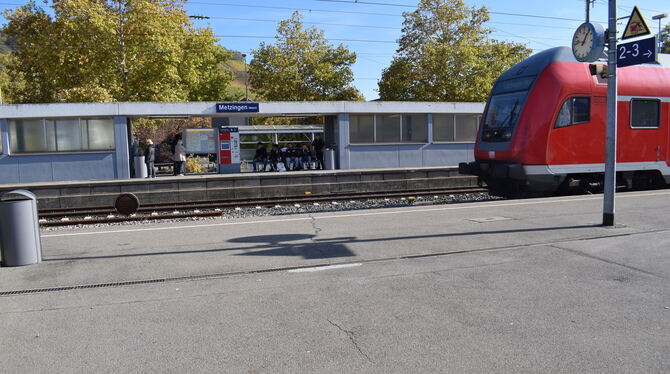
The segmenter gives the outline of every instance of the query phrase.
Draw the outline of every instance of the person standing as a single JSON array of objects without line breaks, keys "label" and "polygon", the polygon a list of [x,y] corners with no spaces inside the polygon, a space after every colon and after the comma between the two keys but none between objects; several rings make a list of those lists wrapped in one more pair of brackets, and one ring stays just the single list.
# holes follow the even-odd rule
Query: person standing
[{"label": "person standing", "polygon": [[154,167],[155,157],[155,147],[153,142],[150,138],[147,141],[147,146],[144,153],[146,168],[147,166],[147,173],[148,173],[146,178],[155,178],[155,171]]},{"label": "person standing", "polygon": [[318,169],[324,169],[323,156],[324,156],[323,151],[325,144],[323,140],[322,141],[321,136],[320,134],[316,134],[314,141],[312,143],[316,158],[316,163],[315,168]]},{"label": "person standing", "polygon": [[186,159],[186,150],[184,145],[182,139],[178,139],[176,144],[174,153],[173,158],[175,165],[175,170],[174,175],[183,176],[184,174],[184,166]]}]

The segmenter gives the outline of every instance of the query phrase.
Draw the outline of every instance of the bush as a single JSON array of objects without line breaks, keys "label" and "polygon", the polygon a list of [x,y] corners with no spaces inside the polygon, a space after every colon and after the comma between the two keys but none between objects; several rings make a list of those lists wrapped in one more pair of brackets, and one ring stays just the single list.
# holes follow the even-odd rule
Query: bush
[{"label": "bush", "polygon": [[[185,168],[186,173],[198,174],[203,173],[205,172],[205,168],[203,166],[203,158],[201,157],[197,157],[189,156],[186,161]],[[208,160],[205,157],[204,159],[205,165]]]}]

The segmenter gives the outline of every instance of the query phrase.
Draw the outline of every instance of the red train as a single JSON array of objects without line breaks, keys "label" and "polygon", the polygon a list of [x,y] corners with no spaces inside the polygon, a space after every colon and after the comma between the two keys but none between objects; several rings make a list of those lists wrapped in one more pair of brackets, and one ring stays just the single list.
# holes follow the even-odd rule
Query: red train
[{"label": "red train", "polygon": [[[601,190],[604,170],[607,83],[607,76],[594,72],[595,66],[576,61],[569,48],[559,47],[540,52],[517,64],[500,76],[493,87],[480,125],[475,148],[475,162],[459,164],[459,171],[464,174],[474,174],[487,184],[492,195],[511,196],[528,193],[551,193],[576,189],[594,192]],[[632,188],[646,188],[670,183],[670,67],[670,55],[660,55],[665,64],[647,64],[617,69],[618,90],[617,153],[617,185]]]}]

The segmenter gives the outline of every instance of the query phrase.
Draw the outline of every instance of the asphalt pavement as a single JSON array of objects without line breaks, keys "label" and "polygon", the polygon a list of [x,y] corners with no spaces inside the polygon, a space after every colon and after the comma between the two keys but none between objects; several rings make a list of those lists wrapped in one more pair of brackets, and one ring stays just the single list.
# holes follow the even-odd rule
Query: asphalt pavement
[{"label": "asphalt pavement", "polygon": [[42,232],[43,263],[23,267],[0,269],[0,373],[79,373],[102,372],[162,373],[391,372],[552,372],[670,373],[670,227],[668,216],[670,190],[617,194],[616,227],[601,227],[602,196],[583,196],[431,206],[417,205],[400,208],[196,222],[111,227]]}]

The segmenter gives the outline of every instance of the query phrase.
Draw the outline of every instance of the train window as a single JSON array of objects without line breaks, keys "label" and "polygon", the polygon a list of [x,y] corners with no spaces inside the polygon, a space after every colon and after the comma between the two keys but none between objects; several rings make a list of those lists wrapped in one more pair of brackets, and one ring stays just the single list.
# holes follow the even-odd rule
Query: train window
[{"label": "train window", "polygon": [[556,128],[560,128],[590,122],[590,97],[573,97],[566,100],[563,104],[560,110],[554,126]]},{"label": "train window", "polygon": [[527,91],[523,91],[509,94],[492,95],[489,102],[482,126],[482,141],[489,142],[506,142],[510,140],[514,129],[519,118],[527,96]]},{"label": "train window", "polygon": [[350,115],[349,119],[350,135],[350,142],[355,143],[370,143],[374,142],[374,115]]},{"label": "train window", "polygon": [[402,137],[401,141],[406,142],[426,142],[426,115],[418,114],[412,115],[403,115],[402,120]]},{"label": "train window", "polygon": [[659,120],[660,104],[659,100],[649,99],[633,99],[631,102],[631,118],[630,123],[632,128],[659,128]]}]

